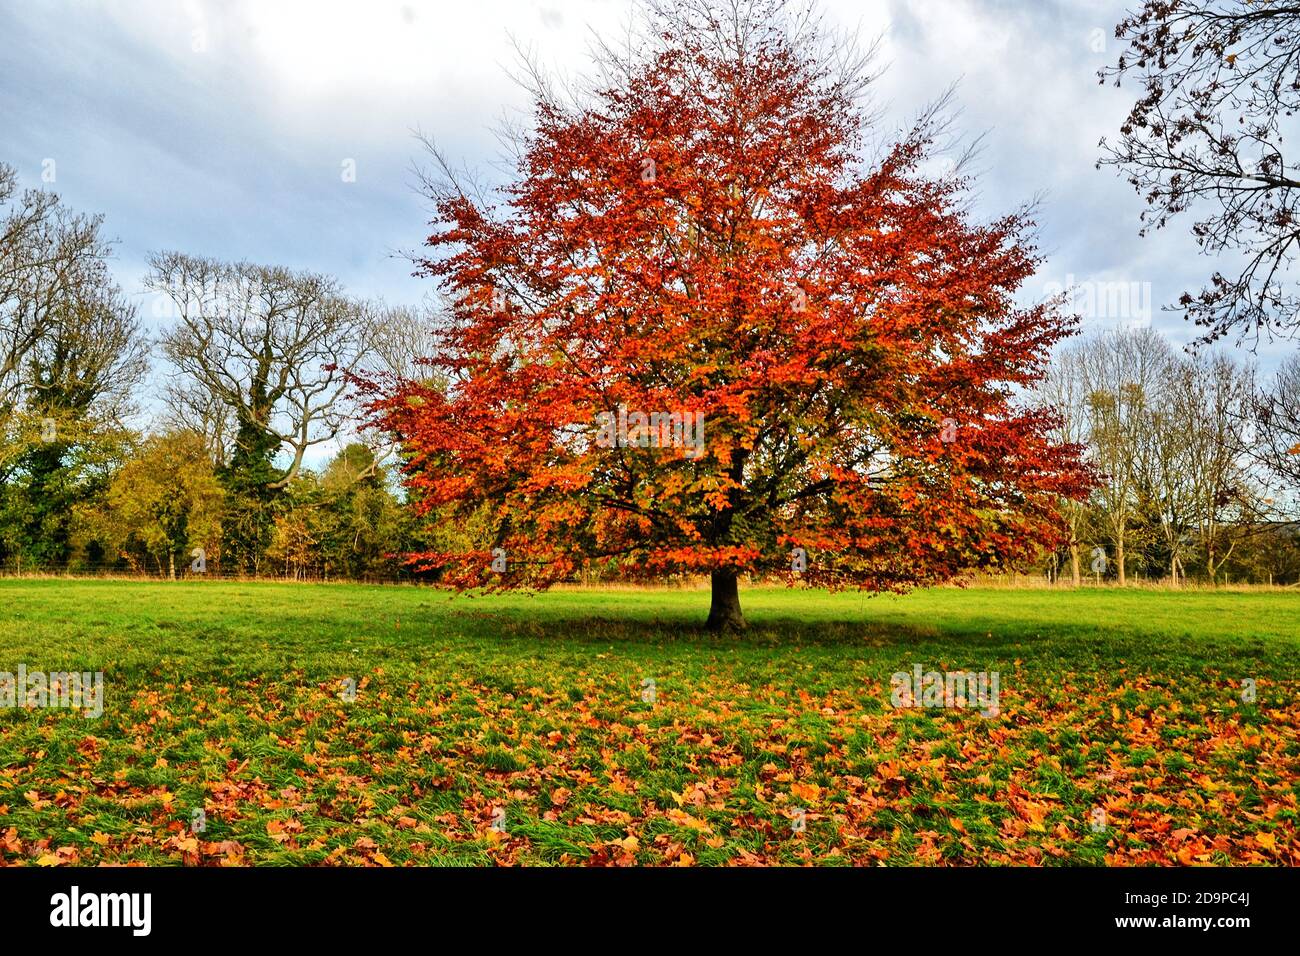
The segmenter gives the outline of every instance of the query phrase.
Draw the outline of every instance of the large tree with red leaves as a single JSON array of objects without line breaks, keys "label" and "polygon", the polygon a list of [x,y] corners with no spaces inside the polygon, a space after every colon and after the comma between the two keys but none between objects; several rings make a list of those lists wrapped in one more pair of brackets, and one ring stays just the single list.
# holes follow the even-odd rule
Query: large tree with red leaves
[{"label": "large tree with red leaves", "polygon": [[492,194],[468,188],[445,164],[432,184],[438,219],[421,270],[438,281],[448,316],[426,380],[367,383],[377,424],[403,440],[413,502],[483,532],[475,551],[413,555],[458,588],[542,588],[596,568],[646,578],[709,573],[712,579],[711,629],[743,626],[737,583],[742,574],[782,572],[819,586],[897,590],[1023,559],[1056,537],[1058,498],[1082,490],[1078,449],[1050,444],[1048,411],[1018,405],[1016,397],[1041,376],[1051,345],[1072,329],[1050,304],[1016,307],[1013,292],[1036,268],[1027,209],[985,225],[971,220],[962,175],[925,175],[942,126],[933,110],[896,141],[869,147],[874,130],[861,96],[870,78],[867,64],[781,0],[697,1],[648,6],[648,30],[625,52],[604,51],[602,75],[580,94],[559,95],[539,79],[532,125],[518,136],[515,175]]}]

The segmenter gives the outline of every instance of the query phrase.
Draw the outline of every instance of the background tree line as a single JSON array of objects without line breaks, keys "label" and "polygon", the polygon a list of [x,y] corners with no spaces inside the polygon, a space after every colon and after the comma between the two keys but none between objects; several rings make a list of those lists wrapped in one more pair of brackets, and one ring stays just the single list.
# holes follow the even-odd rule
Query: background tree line
[{"label": "background tree line", "polygon": [[[19,190],[15,171],[0,164],[0,563],[5,571],[104,571],[179,576],[190,572],[194,549],[204,550],[206,573],[317,578],[391,579],[408,574],[402,554],[452,546],[472,528],[415,519],[397,479],[402,449],[358,425],[348,372],[423,375],[417,356],[430,354],[429,317],[352,298],[329,276],[165,252],[152,256],[146,285],[161,306],[162,329],[154,341],[144,335],[137,311],[111,277],[101,218],[72,212],[51,191]],[[1062,503],[1070,544],[1041,563],[1048,576],[1078,583],[1096,575],[1096,548],[1104,549],[1107,579],[1300,582],[1300,356],[1293,356],[1269,377],[1222,351],[1181,352],[1148,327],[1075,339],[1058,353],[1039,397],[1061,414],[1061,440],[1083,445],[1100,480],[1088,501]],[[138,397],[151,379],[161,404],[147,429],[131,428],[142,412]],[[339,450],[311,468],[330,444]]]},{"label": "background tree line", "polygon": [[[405,574],[400,555],[429,543],[401,502],[390,447],[363,440],[349,395],[348,374],[360,370],[412,373],[425,342],[415,313],[349,298],[329,276],[166,253],[152,256],[146,288],[155,294],[164,328],[154,342],[145,336],[136,310],[112,279],[101,217],[75,214],[48,190],[19,190],[15,170],[0,164],[0,568],[7,570],[119,571],[177,576],[188,572],[195,549],[203,549],[205,573],[360,578]],[[155,358],[162,366],[155,393],[162,403],[145,430],[129,427],[142,416],[140,397]],[[340,449],[319,468],[307,466],[329,444]]]},{"label": "background tree line", "polygon": [[1180,583],[1191,578],[1208,582],[1239,581],[1295,583],[1300,575],[1300,356],[1290,356],[1272,376],[1260,377],[1251,365],[1218,351],[1176,351],[1162,335],[1146,326],[1108,332],[1072,343],[1057,355],[1042,389],[1042,398],[1060,413],[1063,440],[1084,445],[1099,481],[1085,502],[1064,501],[1062,509],[1070,539],[1066,549],[1047,558],[1046,573],[1078,583],[1085,577],[1106,575],[1123,584],[1134,576]]}]

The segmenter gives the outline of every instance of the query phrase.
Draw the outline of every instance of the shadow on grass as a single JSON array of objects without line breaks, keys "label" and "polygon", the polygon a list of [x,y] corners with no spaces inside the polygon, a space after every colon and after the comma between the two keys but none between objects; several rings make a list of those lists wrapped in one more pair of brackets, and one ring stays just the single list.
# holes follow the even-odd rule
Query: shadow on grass
[{"label": "shadow on grass", "polygon": [[794,616],[750,615],[747,629],[719,635],[705,630],[696,615],[617,616],[565,614],[552,611],[528,617],[513,609],[452,611],[451,618],[468,622],[467,630],[507,641],[543,641],[550,639],[594,645],[676,645],[723,650],[741,648],[784,648],[794,646],[865,647],[910,646],[960,637],[972,643],[998,645],[1006,643],[1001,637],[970,631],[961,634],[930,626],[914,626],[894,622],[810,620]]},{"label": "shadow on grass", "polygon": [[1037,621],[993,622],[966,619],[919,624],[874,620],[842,621],[812,619],[761,612],[749,614],[749,626],[742,632],[717,635],[703,629],[697,615],[687,612],[646,614],[643,608],[628,608],[626,614],[589,615],[559,608],[535,609],[459,609],[450,613],[451,625],[467,636],[513,650],[547,647],[548,642],[608,647],[733,651],[739,650],[784,651],[800,648],[860,650],[864,658],[915,647],[919,661],[951,653],[976,654],[995,659],[1022,659],[1053,667],[1088,667],[1120,672],[1130,668],[1178,673],[1199,670],[1294,676],[1294,651],[1256,638],[1224,637],[1155,641],[1135,628],[1101,628],[1089,622],[1043,624]]}]

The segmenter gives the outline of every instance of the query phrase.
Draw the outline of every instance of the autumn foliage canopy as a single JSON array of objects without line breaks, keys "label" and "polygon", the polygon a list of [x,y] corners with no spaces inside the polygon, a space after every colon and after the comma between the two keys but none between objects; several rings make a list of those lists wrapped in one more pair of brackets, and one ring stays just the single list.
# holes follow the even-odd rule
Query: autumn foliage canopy
[{"label": "autumn foliage canopy", "polygon": [[1056,502],[1084,487],[1077,449],[1050,443],[1051,415],[1016,398],[1043,373],[1050,347],[1073,328],[1050,304],[1016,306],[1013,293],[1036,268],[1027,208],[987,224],[972,220],[963,176],[928,174],[942,122],[933,110],[902,135],[884,143],[862,99],[862,64],[824,55],[824,38],[774,0],[733,7],[704,1],[652,11],[645,42],[621,58],[611,55],[587,90],[562,97],[539,81],[532,124],[520,137],[515,175],[491,194],[469,188],[449,173],[435,194],[437,221],[421,271],[437,280],[447,318],[424,379],[366,383],[376,424],[401,436],[407,459],[407,482],[416,506],[487,530],[473,551],[413,555],[457,587],[543,588],[588,569],[646,578],[708,573],[714,578],[714,627],[743,624],[734,584],[740,574],[785,573],[817,586],[899,590],[1026,558],[1056,538]]}]

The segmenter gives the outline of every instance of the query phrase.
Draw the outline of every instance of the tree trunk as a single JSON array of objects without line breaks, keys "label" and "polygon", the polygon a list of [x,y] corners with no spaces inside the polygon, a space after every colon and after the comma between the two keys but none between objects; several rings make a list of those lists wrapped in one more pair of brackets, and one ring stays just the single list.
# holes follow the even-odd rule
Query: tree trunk
[{"label": "tree trunk", "polygon": [[175,552],[169,550],[169,561],[168,576],[169,580],[176,580],[175,567]]},{"label": "tree trunk", "polygon": [[1072,582],[1074,588],[1080,587],[1081,581],[1080,555],[1077,541],[1071,541],[1070,546],[1070,555]]},{"label": "tree trunk", "polygon": [[1117,539],[1117,554],[1116,561],[1118,577],[1118,584],[1122,587],[1126,585],[1126,563],[1125,544],[1123,536]]},{"label": "tree trunk", "polygon": [[745,623],[739,599],[737,573],[731,569],[713,570],[711,577],[711,604],[710,613],[705,626],[709,630],[720,633],[729,630],[744,630]]}]

